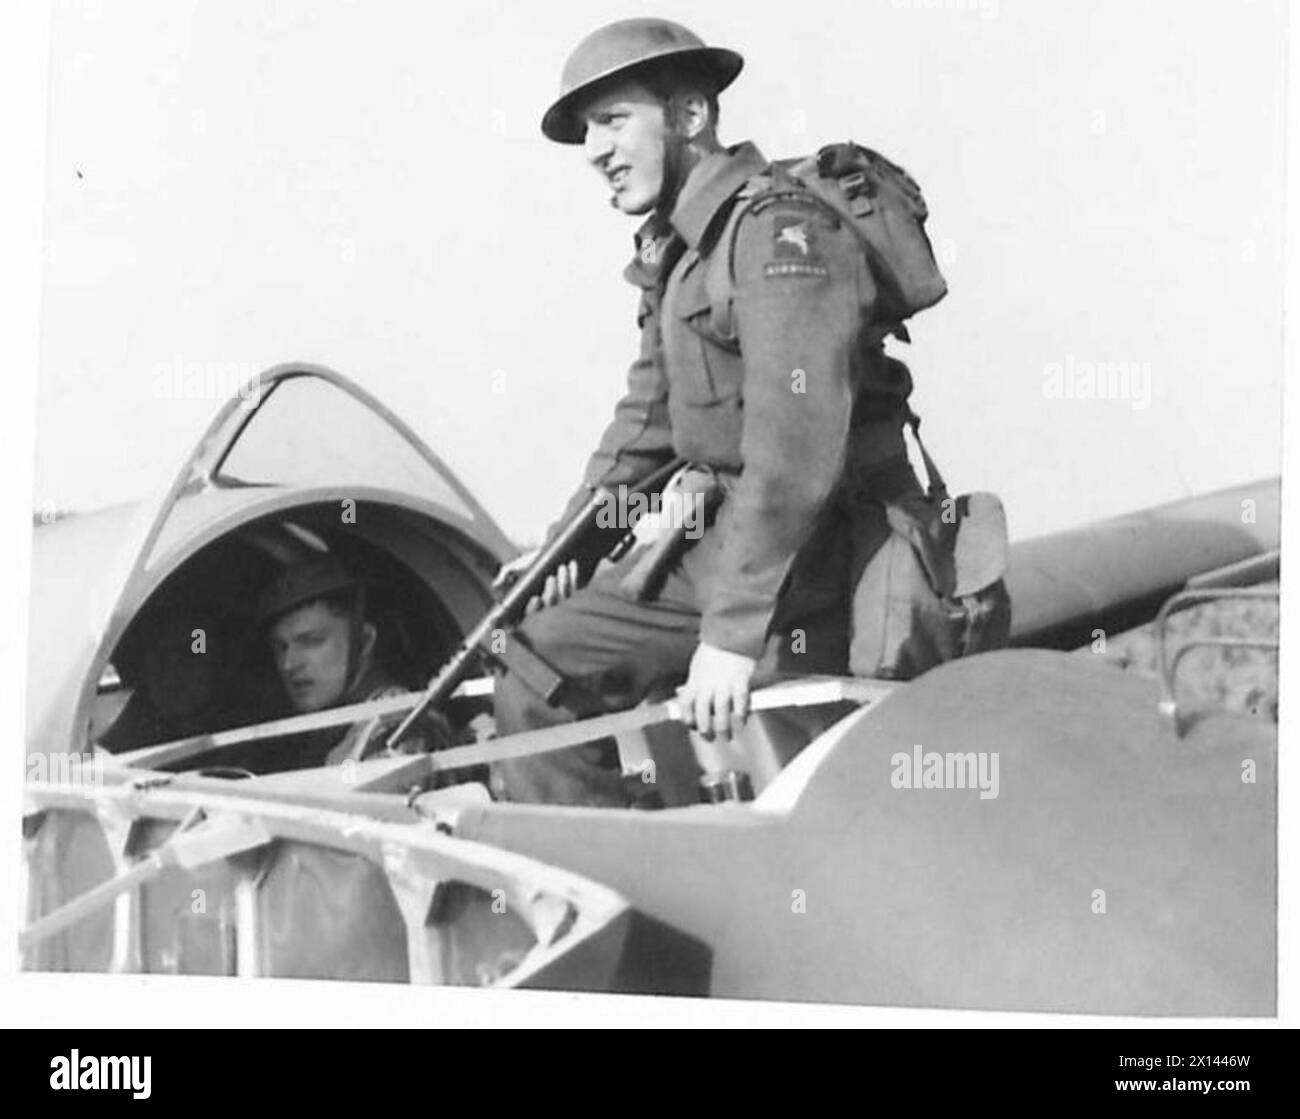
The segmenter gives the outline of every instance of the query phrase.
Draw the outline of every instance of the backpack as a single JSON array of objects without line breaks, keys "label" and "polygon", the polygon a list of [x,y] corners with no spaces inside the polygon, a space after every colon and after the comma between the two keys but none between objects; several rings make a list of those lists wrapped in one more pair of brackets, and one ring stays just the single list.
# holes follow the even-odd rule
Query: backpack
[{"label": "backpack", "polygon": [[[926,493],[883,502],[886,535],[852,588],[853,633],[849,669],[855,675],[908,679],[948,659],[1006,646],[1009,637],[1011,605],[1004,581],[1008,555],[1005,515],[1000,500],[991,492],[950,496],[939,470],[920,439],[919,418],[909,409],[905,412],[928,474]],[[721,235],[727,250],[713,253],[706,279],[714,330],[730,335],[735,231],[742,217],[786,198],[815,203],[857,235],[879,293],[872,324],[878,339],[891,332],[908,341],[903,321],[939,302],[948,291],[923,225],[929,213],[918,185],[903,169],[872,150],[851,142],[825,146],[814,156],[777,161],[742,187]]]},{"label": "backpack", "polygon": [[706,282],[711,301],[713,326],[723,335],[731,332],[732,262],[736,226],[744,215],[789,197],[814,202],[856,234],[880,293],[875,317],[878,323],[901,326],[904,320],[942,300],[948,287],[938,267],[924,224],[929,213],[919,187],[906,171],[871,149],[851,142],[824,146],[813,156],[776,161],[765,171],[754,177],[741,189],[722,236],[733,240],[727,251],[715,252]]}]

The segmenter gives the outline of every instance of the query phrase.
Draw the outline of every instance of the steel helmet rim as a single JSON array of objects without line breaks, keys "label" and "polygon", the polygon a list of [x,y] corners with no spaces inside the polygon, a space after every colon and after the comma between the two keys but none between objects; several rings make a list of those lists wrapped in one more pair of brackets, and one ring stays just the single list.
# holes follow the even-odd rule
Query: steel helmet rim
[{"label": "steel helmet rim", "polygon": [[[586,126],[574,114],[576,104],[588,96],[594,88],[615,78],[649,70],[666,62],[694,62],[714,77],[719,92],[731,84],[741,71],[745,60],[738,52],[725,48],[708,46],[687,29],[664,20],[634,19],[608,25],[594,32],[579,44],[566,63],[560,95],[543,116],[541,130],[547,138],[562,143],[577,144],[583,141]],[[663,40],[653,45],[629,46],[625,57],[612,59],[593,72],[574,75],[572,71],[585,51],[593,52],[606,45],[600,40],[619,33],[634,39],[638,35],[655,34]]]}]

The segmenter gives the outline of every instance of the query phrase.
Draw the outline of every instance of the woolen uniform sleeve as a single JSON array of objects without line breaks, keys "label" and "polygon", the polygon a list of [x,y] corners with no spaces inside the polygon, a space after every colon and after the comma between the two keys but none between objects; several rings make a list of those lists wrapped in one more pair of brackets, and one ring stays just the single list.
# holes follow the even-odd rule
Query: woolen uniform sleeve
[{"label": "woolen uniform sleeve", "polygon": [[814,204],[796,199],[779,201],[741,218],[734,243],[734,321],[743,363],[742,469],[716,526],[722,534],[718,576],[703,610],[701,640],[711,645],[756,658],[762,654],[779,593],[797,552],[810,536],[814,522],[841,478],[854,400],[854,354],[862,321],[866,266],[855,236]]},{"label": "woolen uniform sleeve", "polygon": [[548,529],[548,539],[584,504],[595,485],[615,488],[621,484],[633,485],[654,469],[669,461],[673,454],[672,430],[667,407],[668,387],[663,371],[658,318],[644,294],[637,320],[641,328],[640,351],[628,372],[627,390],[615,407],[614,415],[587,464],[582,485],[570,499],[560,521]]}]

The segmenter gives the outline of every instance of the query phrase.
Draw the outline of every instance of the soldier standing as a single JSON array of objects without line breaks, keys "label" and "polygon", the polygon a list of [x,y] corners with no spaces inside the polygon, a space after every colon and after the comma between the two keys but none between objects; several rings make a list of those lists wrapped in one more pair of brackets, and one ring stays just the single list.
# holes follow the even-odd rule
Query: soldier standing
[{"label": "soldier standing", "polygon": [[[495,714],[502,735],[664,698],[686,676],[680,695],[686,720],[703,733],[727,734],[746,717],[751,685],[790,653],[788,638],[795,626],[807,636],[801,670],[881,672],[872,635],[849,631],[849,603],[856,580],[889,533],[882,500],[903,501],[924,496],[908,461],[903,435],[911,382],[905,366],[884,355],[874,313],[880,294],[857,237],[804,190],[773,188],[770,163],[751,142],[724,148],[717,138],[718,97],[744,65],[736,51],[707,46],[689,30],[663,19],[623,20],[595,31],[576,48],[564,68],[561,95],[544,116],[541,130],[553,141],[582,146],[587,159],[608,184],[612,207],[644,218],[625,277],[639,289],[640,350],[621,400],[569,508],[579,506],[594,486],[628,485],[679,455],[716,483],[721,501],[706,531],[647,579],[636,551],[574,593],[552,594],[515,635],[566,680],[561,696],[549,704],[508,670],[498,679]],[[503,763],[492,774],[497,794],[518,801],[604,805],[628,804],[613,749],[594,745]]]}]

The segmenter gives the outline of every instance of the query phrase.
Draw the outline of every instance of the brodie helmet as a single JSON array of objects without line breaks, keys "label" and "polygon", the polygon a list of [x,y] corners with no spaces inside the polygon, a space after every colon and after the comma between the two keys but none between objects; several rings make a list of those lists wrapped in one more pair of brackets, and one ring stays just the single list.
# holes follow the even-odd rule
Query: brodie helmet
[{"label": "brodie helmet", "polygon": [[743,65],[742,55],[729,49],[708,46],[689,29],[667,20],[654,18],[634,18],[614,22],[598,29],[583,39],[570,55],[563,69],[560,95],[543,116],[541,129],[549,139],[562,143],[577,144],[584,140],[585,126],[575,113],[576,106],[597,84],[666,61],[692,66],[712,78],[718,92],[727,87],[738,75]]}]

